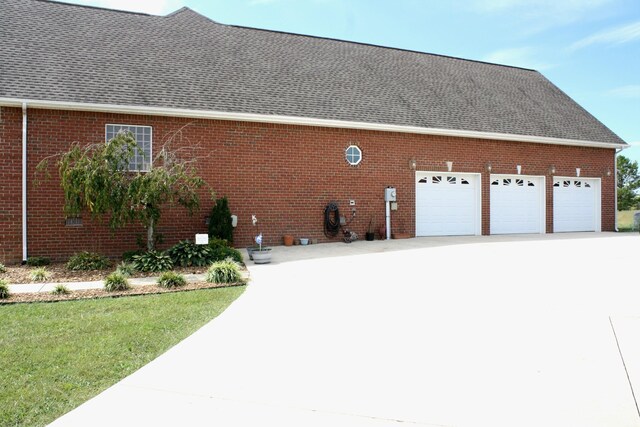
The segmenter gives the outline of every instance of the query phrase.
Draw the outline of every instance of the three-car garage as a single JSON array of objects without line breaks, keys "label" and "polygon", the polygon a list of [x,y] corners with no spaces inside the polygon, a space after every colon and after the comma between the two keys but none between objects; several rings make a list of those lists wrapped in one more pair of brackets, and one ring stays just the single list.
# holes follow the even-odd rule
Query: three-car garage
[{"label": "three-car garage", "polygon": [[[416,172],[416,236],[478,235],[482,234],[482,175],[478,173],[425,172]],[[545,233],[547,229],[547,177],[522,175],[493,174],[489,176],[489,234],[522,234]],[[552,177],[552,202],[553,232],[601,231],[601,190],[600,179],[594,178],[564,177]]]}]

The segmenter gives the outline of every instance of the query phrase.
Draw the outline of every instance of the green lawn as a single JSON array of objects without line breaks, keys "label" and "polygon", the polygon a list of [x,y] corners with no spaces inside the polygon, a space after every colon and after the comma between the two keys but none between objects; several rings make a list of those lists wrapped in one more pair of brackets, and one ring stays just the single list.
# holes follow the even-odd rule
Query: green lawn
[{"label": "green lawn", "polygon": [[30,426],[45,425],[107,388],[152,360],[214,318],[227,308],[245,290],[244,286],[155,295],[52,303],[40,303],[0,306],[0,426]]},{"label": "green lawn", "polygon": [[619,230],[632,230],[633,224],[634,214],[640,211],[636,210],[629,210],[625,211],[617,211],[618,225]]}]

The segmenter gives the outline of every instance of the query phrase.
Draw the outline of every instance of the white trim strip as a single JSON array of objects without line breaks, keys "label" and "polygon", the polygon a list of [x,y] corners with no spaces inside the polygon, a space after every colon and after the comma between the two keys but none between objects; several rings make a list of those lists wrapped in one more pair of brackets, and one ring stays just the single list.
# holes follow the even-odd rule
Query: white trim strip
[{"label": "white trim strip", "polygon": [[433,135],[511,141],[558,145],[581,146],[587,147],[619,149],[629,148],[628,144],[619,144],[525,135],[433,128],[347,121],[301,117],[212,111],[139,106],[85,103],[5,98],[0,98],[0,106],[19,106],[27,102],[30,108],[43,109],[53,109],[77,111],[87,111],[129,114],[166,116],[239,121],[340,128]]}]

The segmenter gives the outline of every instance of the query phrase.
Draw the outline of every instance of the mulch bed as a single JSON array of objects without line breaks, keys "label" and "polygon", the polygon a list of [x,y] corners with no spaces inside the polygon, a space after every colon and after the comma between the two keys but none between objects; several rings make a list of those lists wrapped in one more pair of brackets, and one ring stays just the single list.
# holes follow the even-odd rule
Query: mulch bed
[{"label": "mulch bed", "polygon": [[[65,263],[58,263],[45,266],[46,270],[49,274],[49,278],[45,282],[50,283],[79,282],[104,280],[106,276],[115,270],[115,264],[111,269],[92,271],[76,271],[68,270]],[[31,279],[30,274],[37,267],[30,267],[26,266],[6,266],[7,271],[4,273],[0,273],[0,279],[6,280],[10,284],[17,284],[34,283],[33,279]],[[206,272],[206,267],[177,267],[172,270],[182,274],[197,274]],[[157,276],[162,273],[154,272],[136,272],[129,277],[137,278],[153,276]]]},{"label": "mulch bed", "polygon": [[47,292],[31,293],[15,293],[10,295],[8,299],[0,299],[0,305],[7,304],[23,303],[64,301],[86,299],[107,298],[151,294],[156,294],[197,290],[201,289],[220,288],[245,285],[245,283],[222,284],[203,282],[192,282],[178,288],[167,289],[154,285],[134,286],[130,289],[126,291],[110,292],[100,289],[96,289],[72,291],[68,294],[64,295],[55,295]]}]

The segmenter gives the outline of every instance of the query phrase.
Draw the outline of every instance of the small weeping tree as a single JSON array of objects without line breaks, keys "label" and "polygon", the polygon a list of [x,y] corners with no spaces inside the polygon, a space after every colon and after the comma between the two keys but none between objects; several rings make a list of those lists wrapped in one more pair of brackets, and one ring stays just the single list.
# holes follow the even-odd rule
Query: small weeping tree
[{"label": "small weeping tree", "polygon": [[[191,155],[186,159],[179,157],[181,149],[171,150],[171,143],[179,132],[174,133],[170,139],[163,145],[153,160],[151,170],[144,172],[128,170],[128,166],[137,153],[137,142],[130,131],[119,133],[106,143],[101,143],[84,146],[74,142],[69,151],[54,155],[64,194],[64,213],[69,216],[77,216],[83,211],[88,211],[95,220],[108,214],[110,228],[115,229],[139,220],[147,229],[147,250],[154,250],[155,228],[161,216],[162,209],[168,204],[177,204],[185,208],[191,215],[199,206],[198,190],[206,184],[197,174],[194,165],[196,157]],[[46,173],[50,157],[40,162],[37,167],[37,173]]]}]

